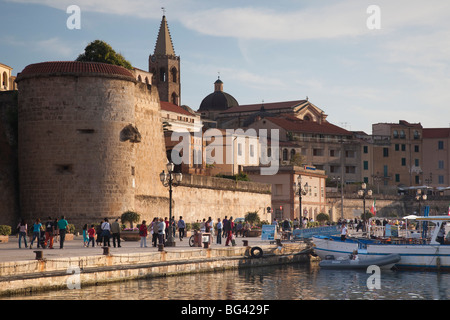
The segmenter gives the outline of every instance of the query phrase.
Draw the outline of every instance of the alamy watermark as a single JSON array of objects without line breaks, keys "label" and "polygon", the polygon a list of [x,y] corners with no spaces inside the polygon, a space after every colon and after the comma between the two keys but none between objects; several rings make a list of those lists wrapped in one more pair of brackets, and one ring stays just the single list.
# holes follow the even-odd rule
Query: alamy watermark
[{"label": "alamy watermark", "polygon": [[366,24],[368,29],[371,30],[380,30],[381,28],[381,8],[377,5],[371,5],[366,9],[367,14],[371,14],[370,15],[367,19]]},{"label": "alamy watermark", "polygon": [[367,288],[370,290],[377,289],[381,289],[381,270],[379,266],[375,265],[370,265],[367,269],[366,273],[371,274],[368,278],[366,282]]},{"label": "alamy watermark", "polygon": [[[175,145],[171,152],[171,160],[175,165],[186,164],[201,165],[204,161],[208,165],[220,164],[234,165],[261,166],[260,171],[261,175],[274,175],[278,172],[279,166],[279,129],[271,129],[269,138],[267,129],[259,129],[258,132],[254,129],[248,129],[245,131],[242,129],[230,129],[222,130],[211,128],[204,132],[200,131],[192,133],[186,131],[180,132],[173,132],[171,135],[171,142],[180,142]],[[206,141],[206,147],[203,149],[203,141]]]},{"label": "alamy watermark", "polygon": [[81,10],[79,6],[75,5],[71,5],[67,7],[66,13],[71,15],[67,18],[66,25],[69,30],[77,29],[81,29]]},{"label": "alamy watermark", "polygon": [[80,275],[81,271],[79,267],[77,266],[71,266],[67,269],[66,274],[72,274],[68,277],[66,282],[67,288],[72,290],[75,289],[81,289],[81,279]]}]

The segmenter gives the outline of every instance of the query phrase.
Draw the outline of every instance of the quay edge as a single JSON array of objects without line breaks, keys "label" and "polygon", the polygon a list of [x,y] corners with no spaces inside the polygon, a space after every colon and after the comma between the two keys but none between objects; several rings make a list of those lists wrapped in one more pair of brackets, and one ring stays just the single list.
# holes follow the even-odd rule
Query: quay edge
[{"label": "quay edge", "polygon": [[190,273],[215,272],[230,269],[246,268],[294,263],[305,263],[310,261],[310,246],[305,242],[286,243],[281,247],[273,245],[263,245],[259,246],[263,251],[263,256],[259,258],[250,256],[251,247],[211,248],[205,249],[160,251],[156,252],[85,256],[78,257],[4,262],[0,264],[0,296],[10,296],[28,294],[43,291],[67,289],[79,282],[80,287],[116,282],[157,277],[173,276]]}]

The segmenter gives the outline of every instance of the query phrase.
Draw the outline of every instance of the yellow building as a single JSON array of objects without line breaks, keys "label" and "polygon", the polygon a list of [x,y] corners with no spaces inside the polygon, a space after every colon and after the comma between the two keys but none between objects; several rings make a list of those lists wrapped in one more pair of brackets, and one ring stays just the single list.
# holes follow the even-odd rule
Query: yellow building
[{"label": "yellow building", "polygon": [[13,68],[4,64],[0,63],[0,91],[17,90],[17,89],[15,81],[16,76],[12,76],[12,72]]}]

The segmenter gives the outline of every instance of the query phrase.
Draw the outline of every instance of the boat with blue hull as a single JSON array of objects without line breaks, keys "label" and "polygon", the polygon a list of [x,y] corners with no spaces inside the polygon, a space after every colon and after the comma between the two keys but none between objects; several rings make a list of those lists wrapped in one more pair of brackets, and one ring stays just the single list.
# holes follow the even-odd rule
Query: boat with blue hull
[{"label": "boat with blue hull", "polygon": [[435,224],[435,228],[430,238],[424,239],[378,239],[356,238],[348,238],[343,241],[337,236],[313,236],[312,240],[314,244],[314,251],[323,261],[328,256],[332,255],[337,259],[347,258],[356,250],[361,261],[379,258],[385,256],[394,254],[400,256],[400,260],[395,264],[396,268],[403,269],[415,269],[450,270],[450,245],[445,244],[441,244],[438,238],[440,229],[446,225],[444,223],[450,221],[450,216],[430,216],[428,217],[417,217],[416,221],[427,221]]}]

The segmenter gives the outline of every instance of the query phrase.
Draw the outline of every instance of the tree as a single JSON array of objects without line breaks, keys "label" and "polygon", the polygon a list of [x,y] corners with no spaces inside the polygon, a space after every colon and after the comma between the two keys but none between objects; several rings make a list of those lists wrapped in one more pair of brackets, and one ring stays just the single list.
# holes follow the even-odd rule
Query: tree
[{"label": "tree", "polygon": [[325,213],[320,213],[316,216],[316,220],[322,224],[325,222],[330,220],[329,215]]},{"label": "tree", "polygon": [[85,52],[79,55],[76,61],[89,62],[98,62],[121,66],[131,70],[133,68],[130,62],[125,59],[120,53],[116,53],[109,44],[103,41],[99,40],[95,40],[86,46]]},{"label": "tree", "polygon": [[252,225],[256,224],[260,222],[260,218],[257,212],[258,211],[253,211],[255,212],[248,212],[245,216],[245,221],[249,222]]},{"label": "tree", "polygon": [[121,215],[121,219],[122,223],[128,222],[130,223],[130,227],[133,228],[133,223],[135,223],[139,222],[140,218],[140,215],[137,213],[133,211],[126,211]]},{"label": "tree", "polygon": [[290,163],[291,165],[298,166],[303,166],[303,165],[305,162],[305,160],[303,156],[298,153],[297,153],[292,156],[291,155]]}]

